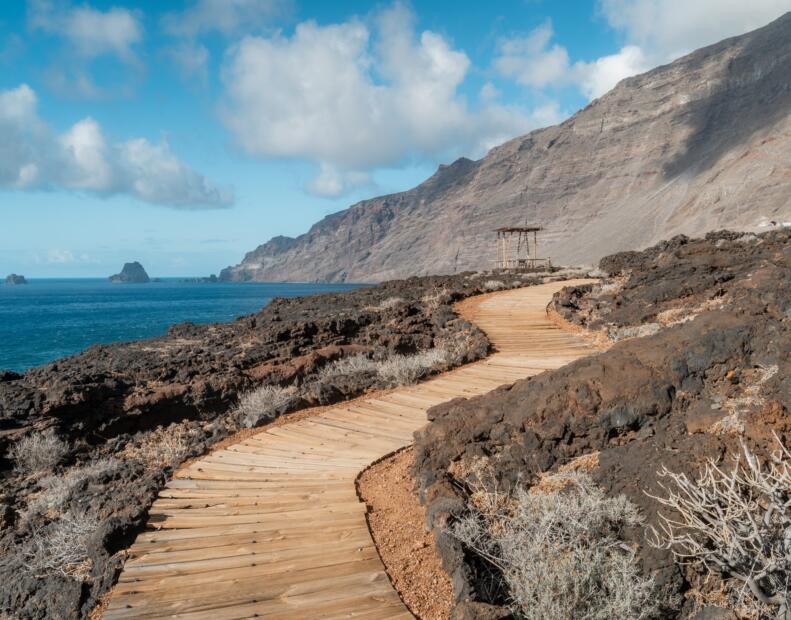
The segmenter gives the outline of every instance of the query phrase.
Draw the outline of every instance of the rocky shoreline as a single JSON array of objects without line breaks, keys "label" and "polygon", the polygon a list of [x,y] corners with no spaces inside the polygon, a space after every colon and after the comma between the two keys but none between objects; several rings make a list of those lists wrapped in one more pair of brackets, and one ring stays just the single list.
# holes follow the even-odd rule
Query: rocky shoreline
[{"label": "rocky shoreline", "polygon": [[[603,334],[614,344],[609,350],[472,400],[451,402],[428,411],[432,422],[416,439],[416,474],[443,561],[454,583],[455,619],[508,617],[509,593],[491,589],[491,567],[450,533],[454,522],[470,510],[464,489],[475,483],[473,473],[484,461],[504,493],[518,486],[534,487],[547,477],[580,463],[608,497],[624,496],[638,508],[648,526],[659,526],[657,496],[663,493],[658,474],[663,466],[694,479],[708,457],[725,463],[744,446],[762,458],[777,450],[775,435],[788,447],[791,438],[791,232],[779,231],[760,235],[719,232],[698,240],[680,236],[641,252],[627,252],[604,258],[599,265],[604,277],[599,285],[566,289],[554,299],[554,309],[568,321]],[[676,564],[670,551],[647,544],[645,527],[624,530],[625,544],[634,549],[643,574],[653,578],[660,607],[657,618],[742,618],[728,594],[732,585],[727,575],[707,580],[695,567]]]},{"label": "rocky shoreline", "polygon": [[[21,618],[84,618],[110,588],[123,561],[124,552],[144,523],[148,506],[178,464],[243,428],[289,411],[336,402],[393,384],[369,368],[372,364],[451,347],[454,355],[437,356],[428,372],[437,372],[486,355],[489,345],[484,333],[455,314],[450,304],[473,294],[539,282],[535,277],[466,275],[414,278],[346,292],[293,299],[276,299],[260,312],[223,324],[201,325],[186,323],[173,326],[163,338],[91,347],[84,352],[22,373],[0,373],[0,526],[0,579],[3,583],[0,609]],[[264,416],[240,415],[240,398],[262,389],[288,391],[290,397]],[[65,556],[61,547],[64,538],[70,540]],[[338,361],[352,360],[347,369]]]}]

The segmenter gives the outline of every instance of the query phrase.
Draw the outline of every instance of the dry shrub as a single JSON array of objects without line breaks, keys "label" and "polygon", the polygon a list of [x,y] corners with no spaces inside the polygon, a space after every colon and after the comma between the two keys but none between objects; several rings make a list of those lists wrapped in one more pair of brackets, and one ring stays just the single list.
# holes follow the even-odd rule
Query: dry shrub
[{"label": "dry shrub", "polygon": [[779,370],[777,365],[772,365],[765,367],[761,366],[743,371],[739,385],[741,392],[738,396],[734,396],[724,400],[718,405],[720,409],[725,411],[727,415],[712,425],[707,431],[717,434],[741,435],[745,429],[744,420],[754,411],[764,405],[766,401],[762,393],[764,384],[772,378]]},{"label": "dry shrub", "polygon": [[377,372],[377,363],[369,358],[364,354],[358,354],[343,358],[325,366],[319,373],[319,379],[323,381],[328,381],[338,376],[357,374],[367,372]]},{"label": "dry shrub", "polygon": [[468,514],[453,524],[450,533],[472,551],[496,568],[507,586],[513,611],[521,618],[540,620],[561,619],[607,620],[614,618],[644,619],[655,617],[658,613],[654,582],[640,574],[635,552],[619,537],[623,527],[639,525],[642,520],[635,506],[624,497],[607,498],[586,474],[573,472],[556,475],[558,484],[547,485],[547,492],[532,493],[521,487],[508,494],[499,492],[493,476],[479,476],[473,481]]},{"label": "dry shrub", "polygon": [[627,339],[640,338],[654,335],[661,331],[662,327],[659,323],[652,322],[641,325],[624,327],[612,326],[608,327],[608,336],[612,341],[616,342]]},{"label": "dry shrub", "polygon": [[453,366],[457,366],[466,362],[472,361],[485,355],[488,345],[486,341],[477,340],[469,331],[454,332],[450,335],[437,339],[437,350],[444,351],[446,364]]},{"label": "dry shrub", "polygon": [[119,456],[141,462],[149,469],[159,469],[165,467],[176,467],[190,454],[194,441],[199,437],[200,431],[183,423],[174,423],[166,427],[160,427],[150,432],[139,435],[120,452]]},{"label": "dry shrub", "polygon": [[403,304],[407,303],[403,298],[394,296],[381,301],[378,305],[374,306],[367,306],[363,309],[371,311],[380,311],[394,308]]},{"label": "dry shrub", "polygon": [[412,355],[393,355],[377,364],[377,373],[385,383],[392,386],[413,384],[434,370],[443,367],[447,362],[447,350],[435,348]]},{"label": "dry shrub", "polygon": [[742,445],[743,455],[736,455],[731,470],[726,471],[710,459],[695,480],[663,468],[659,474],[671,482],[662,485],[663,496],[653,498],[672,511],[671,516],[660,515],[659,529],[652,528],[653,538],[650,542],[658,547],[671,550],[678,561],[699,567],[709,576],[724,578],[729,606],[742,612],[744,617],[787,618],[791,610],[791,547],[788,540],[791,527],[791,454],[778,440],[779,450],[766,462],[761,462],[746,446]]},{"label": "dry shrub", "polygon": [[98,519],[92,515],[69,512],[45,526],[34,528],[31,538],[22,546],[22,556],[25,562],[24,569],[35,576],[42,576],[52,574],[59,574],[79,580],[86,580],[92,566],[89,558],[88,545],[89,538],[100,526]]},{"label": "dry shrub", "polygon": [[56,436],[54,429],[49,429],[43,433],[27,436],[18,441],[11,449],[9,453],[16,465],[17,470],[26,474],[31,474],[49,471],[62,462],[70,451],[69,444]]},{"label": "dry shrub", "polygon": [[401,305],[406,303],[404,299],[400,297],[391,297],[386,299],[379,304],[379,309],[390,309]]},{"label": "dry shrub", "polygon": [[[452,300],[448,289],[443,287],[426,294],[421,299],[421,301],[431,313],[442,305],[449,304]],[[465,277],[465,282],[469,281]]]},{"label": "dry shrub", "polygon": [[36,514],[46,514],[52,516],[57,516],[68,502],[74,491],[85,485],[89,484],[100,478],[117,472],[121,465],[120,461],[113,457],[106,457],[85,465],[71,468],[61,475],[49,475],[42,478],[37,482],[41,491],[36,498],[29,502],[25,515],[29,519]]},{"label": "dry shrub", "polygon": [[295,389],[291,387],[285,388],[278,386],[271,386],[267,385],[250,392],[242,396],[235,411],[235,417],[244,428],[253,428],[267,421],[274,419],[285,412],[295,401],[297,397]]},{"label": "dry shrub", "polygon": [[318,377],[320,381],[329,381],[338,376],[374,372],[386,384],[392,386],[411,384],[424,377],[432,371],[446,366],[449,362],[449,351],[443,347],[439,347],[412,355],[402,355],[396,354],[380,361],[372,360],[364,355],[360,354],[339,360],[324,367]]},{"label": "dry shrub", "polygon": [[481,289],[485,291],[498,291],[507,288],[505,283],[500,280],[487,280],[481,285]]}]

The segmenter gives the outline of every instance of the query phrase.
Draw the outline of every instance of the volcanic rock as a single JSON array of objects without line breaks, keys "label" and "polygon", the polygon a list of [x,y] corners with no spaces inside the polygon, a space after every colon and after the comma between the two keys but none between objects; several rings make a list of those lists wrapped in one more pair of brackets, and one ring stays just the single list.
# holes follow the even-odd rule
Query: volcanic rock
[{"label": "volcanic rock", "polygon": [[28,283],[23,275],[13,274],[9,274],[5,279],[5,283],[9,285],[19,285]]},{"label": "volcanic rock", "polygon": [[110,276],[109,281],[113,283],[146,283],[150,282],[149,277],[142,265],[138,261],[129,263],[125,263],[120,273]]},{"label": "volcanic rock", "polygon": [[[570,288],[555,297],[555,309],[566,319],[593,330],[622,335],[626,327],[639,336],[640,325],[658,325],[660,329],[648,337],[626,337],[606,351],[474,399],[452,401],[429,410],[430,424],[416,436],[416,472],[445,566],[453,572],[457,601],[504,602],[488,599],[459,544],[447,544],[446,524],[457,512],[464,481],[455,478],[453,472],[469,471],[474,458],[486,457],[504,491],[518,484],[531,485],[541,476],[586,455],[598,455],[591,476],[609,495],[624,495],[639,507],[649,526],[657,526],[658,503],[650,496],[663,495],[658,474],[663,466],[694,478],[706,458],[727,459],[740,451],[742,441],[763,458],[778,447],[774,434],[787,446],[791,440],[791,230],[756,235],[725,232],[708,234],[704,239],[675,238],[640,253],[630,252],[603,258],[599,267],[609,274],[601,285]],[[641,529],[626,536],[638,551],[643,569],[654,577],[665,601],[683,600],[696,576],[675,564],[669,552],[649,546]],[[665,617],[688,618],[690,612],[668,603]]]}]

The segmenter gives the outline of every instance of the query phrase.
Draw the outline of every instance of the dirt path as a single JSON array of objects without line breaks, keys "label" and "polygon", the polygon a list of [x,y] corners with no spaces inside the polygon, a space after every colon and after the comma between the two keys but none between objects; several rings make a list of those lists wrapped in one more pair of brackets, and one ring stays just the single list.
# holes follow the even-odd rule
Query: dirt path
[{"label": "dirt path", "polygon": [[370,463],[411,443],[413,432],[425,424],[426,409],[451,399],[483,394],[497,387],[563,365],[593,351],[579,335],[564,332],[548,319],[545,309],[556,289],[581,282],[570,280],[472,298],[459,306],[463,315],[486,332],[498,351],[486,359],[421,384],[397,389],[382,396],[344,404],[285,426],[273,427],[195,461],[180,469],[152,506],[147,530],[137,536],[104,618],[190,617],[215,620],[256,617],[300,619],[311,618],[407,619],[413,617],[392,586],[367,528],[365,508],[356,495],[355,479]]}]

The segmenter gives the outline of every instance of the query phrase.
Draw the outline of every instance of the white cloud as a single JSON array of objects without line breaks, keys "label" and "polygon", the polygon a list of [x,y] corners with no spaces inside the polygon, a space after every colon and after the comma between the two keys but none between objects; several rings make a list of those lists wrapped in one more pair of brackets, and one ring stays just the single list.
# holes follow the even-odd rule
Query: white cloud
[{"label": "white cloud", "polygon": [[574,76],[582,92],[590,99],[599,97],[607,92],[623,79],[648,70],[650,66],[641,48],[633,45],[624,46],[617,54],[601,57],[590,63],[580,61],[574,64]]},{"label": "white cloud", "polygon": [[165,143],[155,144],[139,138],[116,144],[108,144],[98,123],[90,118],[82,119],[61,135],[56,134],[38,116],[36,94],[25,84],[15,89],[0,92],[0,187],[23,189],[37,189],[58,188],[94,192],[102,195],[127,194],[151,203],[184,208],[217,207],[229,204],[233,200],[230,192],[217,187],[176,157]]},{"label": "white cloud", "polygon": [[268,25],[273,19],[288,13],[291,5],[290,0],[198,0],[188,8],[182,11],[170,13],[163,17],[163,28],[174,36],[194,37],[207,32],[216,31],[227,36],[243,31],[250,32]]},{"label": "white cloud", "polygon": [[319,196],[328,197],[335,197],[340,196],[354,189],[364,186],[373,184],[370,174],[364,172],[339,170],[331,165],[322,162],[319,174],[307,184],[306,189],[311,193]]},{"label": "white cloud", "polygon": [[666,62],[700,47],[711,44],[728,37],[738,35],[765,25],[791,9],[789,0],[683,0],[599,0],[599,8],[612,27],[623,32],[630,43],[640,46],[645,55],[657,63]]},{"label": "white cloud", "polygon": [[513,79],[523,86],[542,88],[552,85],[561,85],[569,82],[570,62],[567,50],[558,44],[550,45],[553,34],[552,22],[547,19],[543,24],[532,31],[526,37],[518,37],[501,40],[499,47],[499,54],[494,62],[495,68],[503,75]]},{"label": "white cloud", "polygon": [[77,7],[56,8],[51,0],[28,0],[28,15],[31,28],[64,37],[81,56],[92,58],[103,55],[112,55],[127,63],[137,63],[133,47],[142,40],[143,28],[137,13],[123,8],[113,7],[105,11],[94,9],[86,5]]},{"label": "white cloud", "polygon": [[85,264],[99,262],[87,253],[81,252],[76,253],[68,249],[52,248],[43,253],[39,252],[35,252],[30,255],[30,259],[37,264],[47,264],[51,265],[58,264],[64,265],[69,264],[83,263]]},{"label": "white cloud", "polygon": [[565,47],[552,42],[554,34],[551,21],[548,20],[525,36],[501,40],[494,65],[500,74],[511,79],[524,86],[538,89],[574,86],[589,99],[598,97],[613,88],[620,80],[643,71],[649,68],[641,49],[633,45],[626,46],[617,53],[599,58],[591,62],[578,61],[573,64]]},{"label": "white cloud", "polygon": [[108,149],[98,123],[89,117],[78,122],[59,138],[61,150],[66,155],[65,160],[69,165],[69,170],[65,171],[65,175],[68,180],[68,186],[72,188],[96,191],[106,191],[113,186],[114,174],[108,161]]},{"label": "white cloud", "polygon": [[153,144],[142,138],[137,138],[118,145],[118,156],[130,193],[148,202],[179,207],[206,206],[218,206],[230,204],[232,198],[230,192],[214,185],[176,157],[165,143]]},{"label": "white cloud", "polygon": [[565,47],[553,42],[552,23],[548,20],[525,36],[506,39],[499,42],[498,54],[493,63],[498,72],[524,86],[537,89],[574,86],[590,100],[603,95],[623,79],[670,61],[695,49],[764,25],[791,8],[788,0],[755,0],[747,4],[741,0],[599,0],[599,10],[611,27],[624,33],[627,43],[616,53],[589,61],[571,61]]},{"label": "white cloud", "polygon": [[246,37],[229,51],[222,75],[226,92],[222,120],[244,151],[259,157],[306,159],[320,164],[320,174],[309,186],[312,191],[334,196],[367,179],[366,172],[379,167],[399,165],[408,160],[433,160],[466,154],[478,155],[489,146],[535,126],[533,118],[522,110],[483,100],[480,110],[471,110],[459,89],[466,77],[471,62],[463,52],[453,49],[443,37],[431,31],[415,33],[412,14],[400,4],[377,14],[370,23],[355,19],[340,24],[321,26],[313,22],[298,23],[293,36]]},{"label": "white cloud", "polygon": [[561,110],[558,102],[552,101],[538,107],[533,111],[532,116],[536,125],[541,127],[553,125],[560,122],[569,115]]}]

